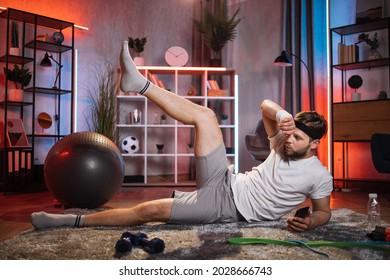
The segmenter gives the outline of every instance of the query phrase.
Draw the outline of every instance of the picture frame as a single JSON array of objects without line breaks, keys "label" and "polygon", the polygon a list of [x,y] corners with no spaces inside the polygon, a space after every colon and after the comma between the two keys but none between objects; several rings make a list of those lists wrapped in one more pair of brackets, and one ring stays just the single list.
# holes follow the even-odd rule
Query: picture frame
[{"label": "picture frame", "polygon": [[7,146],[10,147],[29,147],[29,144],[28,139],[25,132],[23,123],[22,119],[8,119],[6,124],[6,128]]}]

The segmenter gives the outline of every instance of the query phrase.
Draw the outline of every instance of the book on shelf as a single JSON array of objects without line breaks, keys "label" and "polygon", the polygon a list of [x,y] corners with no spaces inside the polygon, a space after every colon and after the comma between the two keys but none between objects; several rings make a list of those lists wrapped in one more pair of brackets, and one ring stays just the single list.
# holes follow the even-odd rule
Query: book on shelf
[{"label": "book on shelf", "polygon": [[217,81],[215,80],[208,80],[207,83],[207,89],[217,90],[221,89],[220,88]]},{"label": "book on shelf", "polygon": [[215,80],[208,80],[207,82],[208,96],[227,96],[228,94],[227,90],[221,89],[217,81]]},{"label": "book on shelf", "polygon": [[346,45],[342,43],[338,43],[338,64],[341,64],[354,63],[359,61],[359,46],[355,45],[357,44]]},{"label": "book on shelf", "polygon": [[31,152],[29,151],[24,151],[15,150],[11,151],[8,151],[8,172],[9,174],[13,174],[17,176],[22,176],[29,175],[31,172]]}]

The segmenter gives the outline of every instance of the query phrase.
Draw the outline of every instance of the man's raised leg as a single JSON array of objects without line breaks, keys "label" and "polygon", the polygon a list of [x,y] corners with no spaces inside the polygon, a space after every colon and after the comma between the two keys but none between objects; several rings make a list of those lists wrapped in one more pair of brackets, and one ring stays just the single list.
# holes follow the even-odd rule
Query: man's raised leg
[{"label": "man's raised leg", "polygon": [[122,73],[120,86],[123,91],[135,91],[142,94],[152,101],[170,116],[183,124],[194,125],[196,134],[195,149],[195,154],[201,156],[207,155],[222,143],[223,139],[215,113],[211,109],[194,103],[178,95],[158,87],[152,84],[144,77],[138,71],[129,53],[127,41],[123,42],[120,57],[120,61]]}]

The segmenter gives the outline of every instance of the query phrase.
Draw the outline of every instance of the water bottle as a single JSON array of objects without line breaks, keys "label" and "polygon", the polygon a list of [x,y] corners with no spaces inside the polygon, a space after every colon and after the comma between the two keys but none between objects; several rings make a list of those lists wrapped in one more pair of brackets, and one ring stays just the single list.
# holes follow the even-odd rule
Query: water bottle
[{"label": "water bottle", "polygon": [[377,198],[377,194],[375,193],[370,193],[369,196],[369,200],[367,204],[368,222],[368,229],[367,227],[368,232],[372,232],[375,228],[376,226],[380,226],[381,223],[380,206],[379,202]]}]

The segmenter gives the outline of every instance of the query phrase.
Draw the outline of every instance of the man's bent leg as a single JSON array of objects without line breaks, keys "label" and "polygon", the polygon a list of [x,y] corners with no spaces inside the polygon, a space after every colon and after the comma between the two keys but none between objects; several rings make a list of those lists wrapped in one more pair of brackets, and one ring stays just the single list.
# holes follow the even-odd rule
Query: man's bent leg
[{"label": "man's bent leg", "polygon": [[31,222],[37,229],[41,229],[54,227],[69,226],[91,227],[92,226],[131,226],[144,224],[148,222],[166,222],[170,218],[173,200],[171,197],[167,199],[163,199],[145,202],[130,208],[117,209],[113,209],[96,213],[84,215],[73,215],[69,214],[65,215],[61,214],[48,214],[44,212],[32,213],[31,218]]},{"label": "man's bent leg", "polygon": [[155,87],[144,95],[152,101],[170,116],[180,122],[187,125],[194,125],[195,129],[195,140],[194,147],[196,156],[204,156],[215,150],[219,146],[223,143],[223,138],[222,133],[220,129],[218,121],[215,114],[211,109],[194,103],[173,93]]},{"label": "man's bent leg", "polygon": [[128,226],[141,225],[150,222],[166,222],[170,218],[173,201],[172,197],[166,199],[162,199],[145,202],[130,208],[116,209],[109,210],[88,215],[85,216],[84,222],[83,226],[87,227],[92,226]]}]

